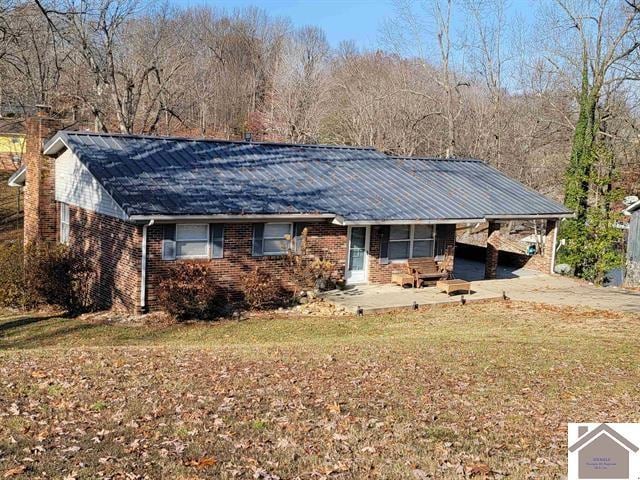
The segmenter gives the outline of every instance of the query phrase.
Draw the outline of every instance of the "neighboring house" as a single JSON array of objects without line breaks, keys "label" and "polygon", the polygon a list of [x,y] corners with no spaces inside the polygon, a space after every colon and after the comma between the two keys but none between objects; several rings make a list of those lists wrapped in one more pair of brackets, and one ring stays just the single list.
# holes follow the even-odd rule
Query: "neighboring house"
[{"label": "neighboring house", "polygon": [[[564,206],[549,200],[478,160],[447,160],[389,157],[371,148],[220,141],[61,131],[59,122],[41,116],[28,119],[27,131],[53,135],[41,149],[43,139],[28,134],[25,164],[11,179],[11,184],[25,187],[25,242],[58,240],[85,254],[96,263],[97,277],[93,292],[103,307],[122,306],[129,310],[157,308],[158,287],[174,262],[206,262],[226,287],[237,288],[244,274],[257,266],[266,266],[286,282],[288,272],[282,258],[306,228],[308,254],[330,260],[336,265],[336,274],[349,283],[389,283],[393,271],[405,268],[407,258],[439,256],[455,243],[455,223],[488,222],[493,231],[500,221],[512,219],[547,219],[547,239],[555,242],[556,220],[572,215]],[[487,277],[495,276],[498,249],[488,248]],[[543,261],[546,272],[552,271],[552,253]]]},{"label": "neighboring house", "polygon": [[11,120],[0,120],[0,172],[13,172],[19,168],[24,151],[25,145],[25,136],[23,122],[22,120],[9,119]]},{"label": "neighboring house", "polygon": [[578,452],[578,479],[629,479],[630,454],[638,451],[638,447],[607,425],[603,423],[589,432],[588,426],[579,426],[579,439],[569,447],[569,453]]},{"label": "neighboring house", "polygon": [[630,216],[629,228],[627,236],[626,268],[625,273],[625,284],[631,286],[640,286],[640,200],[624,209],[624,214]]}]

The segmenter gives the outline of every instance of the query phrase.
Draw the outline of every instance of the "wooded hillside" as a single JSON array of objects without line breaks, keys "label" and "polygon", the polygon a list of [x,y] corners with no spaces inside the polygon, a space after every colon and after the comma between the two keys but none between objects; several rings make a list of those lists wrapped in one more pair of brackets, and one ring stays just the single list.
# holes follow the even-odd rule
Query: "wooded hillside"
[{"label": "wooded hillside", "polygon": [[0,0],[0,111],[3,116],[26,116],[36,104],[46,104],[81,128],[109,131],[239,138],[248,131],[257,139],[372,145],[385,152],[402,155],[479,157],[540,191],[563,200],[565,178],[580,107],[581,59],[586,55],[590,75],[595,75],[602,56],[612,55],[596,100],[600,134],[611,148],[617,178],[628,195],[639,188],[631,172],[639,164],[638,74],[639,14],[634,0],[589,1],[563,0],[540,2],[534,24],[514,22],[505,0],[450,0],[396,1],[396,15],[380,27],[379,49],[367,52],[347,43],[332,49],[321,30],[313,26],[299,28],[258,8],[231,12],[200,6],[185,9],[147,0],[84,0],[30,1]]}]

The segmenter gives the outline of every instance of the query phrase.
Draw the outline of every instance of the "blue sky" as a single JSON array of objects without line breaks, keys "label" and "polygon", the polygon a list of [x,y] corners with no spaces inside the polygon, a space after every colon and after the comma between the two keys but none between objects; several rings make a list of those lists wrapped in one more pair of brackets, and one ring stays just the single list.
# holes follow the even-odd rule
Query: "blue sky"
[{"label": "blue sky", "polygon": [[298,27],[312,25],[320,27],[324,30],[331,45],[336,46],[343,40],[355,40],[358,46],[366,48],[374,48],[377,42],[379,26],[385,18],[393,14],[393,4],[384,0],[216,0],[178,0],[181,5],[207,5],[229,10],[251,6],[260,7],[275,17],[281,16],[290,18],[294,25]]},{"label": "blue sky", "polygon": [[[260,7],[275,17],[281,16],[290,18],[296,27],[301,27],[307,25],[314,25],[320,27],[324,30],[331,45],[335,47],[343,40],[354,40],[359,47],[367,49],[372,49],[380,46],[380,28],[386,19],[394,15],[394,6],[392,0],[177,0],[179,4],[186,6],[195,5],[207,5],[228,10],[253,6]],[[518,15],[527,20],[531,20],[534,0],[511,0],[509,11],[510,16]]]}]

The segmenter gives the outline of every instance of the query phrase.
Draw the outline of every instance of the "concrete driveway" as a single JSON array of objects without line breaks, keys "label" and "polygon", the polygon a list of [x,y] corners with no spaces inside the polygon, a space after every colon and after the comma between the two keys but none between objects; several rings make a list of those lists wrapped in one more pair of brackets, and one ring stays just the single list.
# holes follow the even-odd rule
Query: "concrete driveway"
[{"label": "concrete driveway", "polygon": [[489,294],[500,294],[504,291],[509,298],[515,300],[536,302],[562,306],[572,306],[611,310],[623,312],[633,312],[640,313],[640,293],[636,293],[617,288],[606,288],[594,286],[565,277],[540,274],[524,277],[505,279],[491,280],[472,282],[473,287]]},{"label": "concrete driveway", "polygon": [[[593,286],[570,278],[554,275],[548,275],[528,270],[515,270],[501,267],[498,280],[479,280],[484,274],[484,265],[478,262],[456,261],[455,277],[472,280],[472,294],[463,296],[468,302],[502,298],[503,293],[512,300],[545,303],[550,305],[583,307],[624,312],[640,313],[640,293],[635,293],[616,288],[606,288]],[[460,302],[461,295],[448,296],[433,287],[417,289],[404,289],[397,285],[365,285],[349,288],[343,291],[326,292],[322,295],[325,300],[351,311],[356,311],[359,306],[366,313],[379,312],[413,307],[414,302],[420,305],[430,305]]]}]

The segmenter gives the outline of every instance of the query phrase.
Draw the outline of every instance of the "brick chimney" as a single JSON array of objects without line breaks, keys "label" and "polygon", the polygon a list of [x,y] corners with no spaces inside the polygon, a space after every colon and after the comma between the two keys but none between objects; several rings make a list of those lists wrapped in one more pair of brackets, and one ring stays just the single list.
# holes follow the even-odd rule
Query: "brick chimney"
[{"label": "brick chimney", "polygon": [[45,142],[62,128],[62,120],[51,118],[50,107],[38,105],[36,115],[26,119],[26,126],[25,153],[22,161],[26,167],[26,182],[24,190],[24,243],[53,242],[57,241],[57,215],[54,186],[54,158],[42,156],[42,149]]}]

